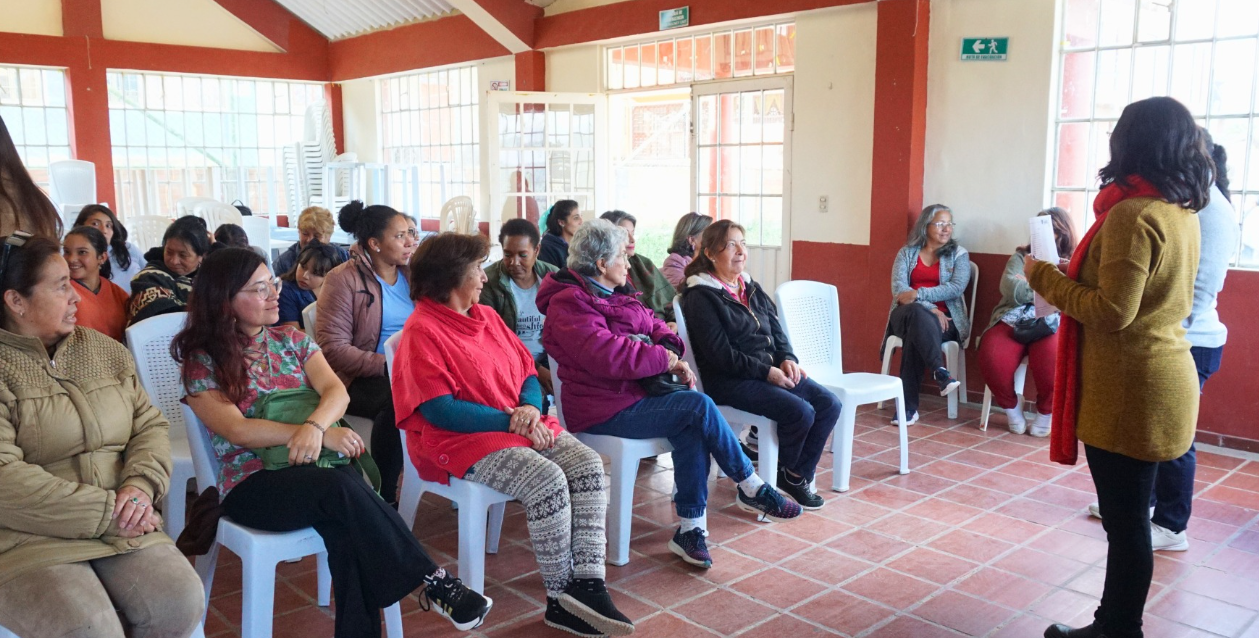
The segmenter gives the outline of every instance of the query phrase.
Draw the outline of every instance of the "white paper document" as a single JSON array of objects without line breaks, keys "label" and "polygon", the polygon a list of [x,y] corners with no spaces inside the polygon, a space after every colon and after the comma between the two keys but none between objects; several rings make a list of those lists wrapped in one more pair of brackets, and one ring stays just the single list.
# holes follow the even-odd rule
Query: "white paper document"
[{"label": "white paper document", "polygon": [[[1030,246],[1031,256],[1038,260],[1049,262],[1056,267],[1060,259],[1058,253],[1053,229],[1052,220],[1049,216],[1036,216],[1029,219],[1030,233]],[[1046,317],[1059,310],[1047,302],[1037,293],[1034,300],[1036,317]]]}]

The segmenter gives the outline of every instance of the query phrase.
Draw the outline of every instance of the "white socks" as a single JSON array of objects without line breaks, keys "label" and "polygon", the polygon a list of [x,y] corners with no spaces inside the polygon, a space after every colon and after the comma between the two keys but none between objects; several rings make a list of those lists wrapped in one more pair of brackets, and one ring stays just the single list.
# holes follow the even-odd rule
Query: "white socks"
[{"label": "white socks", "polygon": [[1052,417],[1052,414],[1038,414],[1036,420],[1031,424],[1029,434],[1035,437],[1041,438],[1046,437],[1050,434]]},{"label": "white socks", "polygon": [[1026,430],[1027,424],[1021,406],[1003,410],[1007,418],[1009,431],[1015,434],[1023,434]]},{"label": "white socks", "polygon": [[765,484],[763,480],[754,471],[749,477],[738,483],[739,488],[740,488],[745,496],[754,497],[757,493],[761,486]]},{"label": "white socks", "polygon": [[707,536],[707,525],[706,512],[695,518],[680,518],[680,527],[683,532],[688,532],[694,529],[701,529]]}]

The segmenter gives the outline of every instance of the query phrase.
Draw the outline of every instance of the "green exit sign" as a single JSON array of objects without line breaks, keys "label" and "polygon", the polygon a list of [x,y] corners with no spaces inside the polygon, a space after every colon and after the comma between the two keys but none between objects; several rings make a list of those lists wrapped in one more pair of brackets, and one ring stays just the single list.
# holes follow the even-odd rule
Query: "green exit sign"
[{"label": "green exit sign", "polygon": [[981,38],[962,38],[960,59],[964,61],[972,61],[995,60],[1004,61],[1008,59],[1009,37],[983,37]]},{"label": "green exit sign", "polygon": [[659,11],[659,29],[661,31],[689,26],[689,6],[679,8]]}]

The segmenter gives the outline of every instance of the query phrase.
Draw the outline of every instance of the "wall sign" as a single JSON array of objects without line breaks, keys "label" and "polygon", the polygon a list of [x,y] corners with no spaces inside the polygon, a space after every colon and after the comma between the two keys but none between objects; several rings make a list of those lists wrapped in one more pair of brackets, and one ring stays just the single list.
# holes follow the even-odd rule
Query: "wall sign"
[{"label": "wall sign", "polygon": [[490,91],[511,91],[511,80],[495,80],[490,82]]},{"label": "wall sign", "polygon": [[679,8],[659,11],[659,30],[663,31],[666,30],[689,26],[689,6]]},{"label": "wall sign", "polygon": [[1009,37],[984,37],[982,38],[962,38],[960,58],[963,61],[986,61],[990,60],[1003,61],[1008,60]]}]

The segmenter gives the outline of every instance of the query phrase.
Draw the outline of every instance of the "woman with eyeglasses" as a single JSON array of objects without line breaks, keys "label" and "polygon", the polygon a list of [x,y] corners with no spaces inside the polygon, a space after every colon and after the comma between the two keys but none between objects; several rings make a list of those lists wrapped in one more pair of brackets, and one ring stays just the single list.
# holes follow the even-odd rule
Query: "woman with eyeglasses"
[{"label": "woman with eyeglasses", "polygon": [[340,227],[355,237],[350,259],[327,274],[317,305],[316,338],[330,365],[350,393],[349,414],[372,419],[371,450],[380,469],[382,480],[381,497],[395,504],[402,465],[401,437],[395,421],[392,395],[383,348],[386,340],[401,329],[414,308],[407,276],[407,265],[417,245],[417,233],[410,226],[405,215],[385,205],[366,206],[356,199],[339,211]]},{"label": "woman with eyeglasses", "polygon": [[[397,512],[379,498],[352,464],[322,468],[317,461],[324,450],[357,459],[365,449],[364,441],[351,428],[331,426],[342,418],[351,399],[318,347],[304,332],[276,324],[282,280],[271,275],[262,258],[248,248],[219,249],[206,258],[204,272],[196,281],[186,326],[175,338],[171,347],[182,367],[185,401],[211,433],[213,452],[221,465],[217,482],[224,514],[240,524],[266,531],[283,532],[312,527],[325,541],[336,600],[335,636],[339,638],[381,636],[381,611],[421,587],[438,612],[464,631],[480,624],[492,602],[465,587],[431,560]],[[288,422],[278,422],[263,401],[284,391],[289,397],[305,390],[312,404]],[[287,445],[288,466],[267,470],[255,449]],[[299,426],[290,423],[306,416]]]},{"label": "woman with eyeglasses", "polygon": [[110,265],[108,279],[117,285],[129,295],[131,291],[130,285],[132,279],[146,264],[143,254],[135,245],[128,241],[128,231],[108,206],[100,204],[92,204],[83,207],[75,221],[75,226],[90,226],[97,229],[104,235],[106,243],[109,247],[109,259]]},{"label": "woman with eyeglasses", "polygon": [[111,266],[106,239],[100,231],[90,226],[79,226],[68,232],[63,240],[63,253],[68,265],[71,278],[81,299],[78,308],[78,325],[94,329],[122,342],[126,325],[126,308],[128,294],[110,280]]},{"label": "woman with eyeglasses", "polygon": [[188,637],[201,623],[205,596],[198,575],[163,530],[163,520],[153,507],[170,488],[171,458],[167,422],[138,381],[132,356],[120,343],[96,331],[75,325],[81,296],[56,240],[22,234],[5,238],[0,255],[0,501],[0,625],[25,638],[84,636]]},{"label": "woman with eyeglasses", "polygon": [[889,336],[898,336],[903,342],[899,375],[903,384],[907,425],[912,425],[918,421],[919,389],[924,371],[930,371],[942,397],[956,391],[960,384],[943,364],[942,344],[947,341],[964,341],[971,330],[963,294],[969,282],[971,269],[968,252],[958,244],[953,235],[955,225],[952,212],[947,206],[935,204],[925,207],[911,230],[906,245],[898,252],[892,270],[892,304],[880,356]]},{"label": "woman with eyeglasses", "polygon": [[164,233],[162,245],[149,250],[145,255],[147,264],[131,282],[132,291],[128,306],[129,326],[145,319],[167,313],[183,311],[187,304],[193,281],[204,257],[209,250],[210,244],[204,219],[193,216],[185,216],[172,223]]}]

